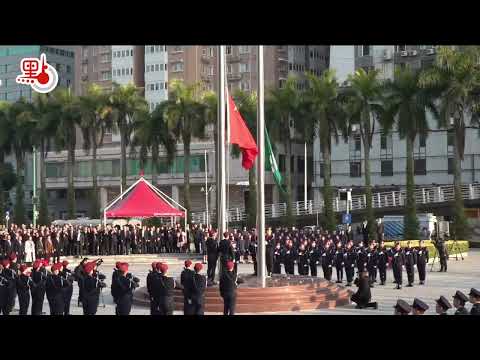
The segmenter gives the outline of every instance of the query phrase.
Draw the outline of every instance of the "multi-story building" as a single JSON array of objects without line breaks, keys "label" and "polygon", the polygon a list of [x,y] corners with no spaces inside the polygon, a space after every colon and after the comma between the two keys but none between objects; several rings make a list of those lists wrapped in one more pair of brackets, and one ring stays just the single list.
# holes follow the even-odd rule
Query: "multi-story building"
[{"label": "multi-story building", "polygon": [[[378,69],[383,79],[392,79],[396,68],[408,66],[419,69],[427,67],[435,61],[435,46],[426,46],[394,45],[390,46],[332,46],[330,53],[330,68],[335,69],[339,81],[342,85],[357,68]],[[436,121],[430,115],[428,119],[431,131],[427,137],[418,136],[414,143],[415,179],[417,185],[448,184],[453,183],[453,158],[454,154],[452,133],[446,129],[438,128]],[[403,188],[406,182],[406,159],[405,140],[401,139],[395,128],[389,135],[382,134],[381,127],[377,124],[370,152],[371,170],[371,184],[378,189]],[[359,133],[352,133],[347,143],[340,141],[338,145],[333,145],[331,172],[333,185],[340,187],[350,187],[360,192],[364,182],[363,146]],[[477,144],[480,139],[477,129],[467,129],[466,134],[465,159],[462,163],[462,178],[465,183],[478,181],[480,174],[480,149]],[[321,198],[321,188],[323,184],[323,166],[319,142],[317,138],[314,144],[314,176],[313,187],[316,201]]]},{"label": "multi-story building", "polygon": [[[178,46],[146,45],[144,61],[145,98],[151,109],[168,97],[168,84],[174,79],[181,79],[189,84],[200,82],[203,90],[217,91],[217,46],[200,45],[196,46]],[[311,70],[319,74],[328,64],[328,51],[322,46],[265,46],[265,89],[282,87],[290,72],[302,77],[304,71]],[[191,145],[190,183],[193,211],[202,211],[205,207],[205,172],[209,183],[215,182],[213,127],[207,127],[207,140],[194,140]],[[250,91],[257,89],[257,46],[226,46],[227,82],[229,89],[233,92],[239,89]],[[98,150],[98,166],[100,195],[102,207],[120,192],[120,151],[118,134],[107,134],[102,148]],[[47,161],[47,185],[50,197],[57,206],[56,217],[66,217],[66,190],[65,165],[66,153],[49,153]],[[173,167],[167,167],[164,151],[160,154],[162,164],[158,178],[158,187],[178,201],[183,203],[183,144],[179,143],[177,147],[177,154]],[[88,192],[92,185],[91,174],[91,156],[86,155],[79,144],[76,156],[75,184],[78,215],[86,215],[89,209]],[[134,60],[136,49],[132,46],[112,46],[111,51],[112,82],[120,84],[133,83],[136,64]],[[247,192],[248,172],[241,167],[241,159],[230,158],[227,173],[229,188],[229,207],[240,207],[244,205]],[[303,199],[304,170],[304,144],[294,144],[292,164],[294,195],[298,200]],[[140,171],[139,159],[129,155],[127,162],[127,181],[129,185],[137,179]],[[281,201],[278,190],[274,183],[271,174],[266,175],[266,203]],[[285,171],[285,152],[279,143],[277,149],[280,170]],[[215,208],[215,193],[209,193],[209,209]],[[144,175],[149,179],[151,172],[151,164],[147,164]],[[311,149],[308,149],[309,174],[312,170]]]},{"label": "multi-story building", "polygon": [[105,89],[111,88],[112,72],[112,46],[76,46],[75,51],[77,55],[75,58],[75,76],[76,80],[75,85],[75,94],[82,95],[86,93],[86,87],[91,84],[96,84]]},{"label": "multi-story building", "polygon": [[[0,46],[0,101],[4,101],[13,102],[23,98],[28,101],[32,101],[34,94],[30,86],[16,83],[16,77],[21,74],[20,63],[23,58],[30,57],[40,58],[40,54],[45,53],[47,62],[56,68],[59,78],[57,86],[70,87],[74,87],[74,65],[75,53],[73,47],[64,46],[38,45],[30,46]],[[32,220],[33,168],[32,154],[26,154],[24,178],[25,180],[25,192],[24,196],[27,212],[27,216]],[[5,160],[11,163],[16,170],[15,158],[9,155]],[[16,196],[15,192],[11,190],[9,203],[14,203]]]}]

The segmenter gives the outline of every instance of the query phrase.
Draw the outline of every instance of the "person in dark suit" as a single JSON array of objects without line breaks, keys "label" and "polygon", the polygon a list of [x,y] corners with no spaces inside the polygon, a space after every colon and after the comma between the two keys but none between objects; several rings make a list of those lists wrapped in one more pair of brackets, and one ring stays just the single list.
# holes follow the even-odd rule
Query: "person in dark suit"
[{"label": "person in dark suit", "polygon": [[470,314],[473,315],[480,315],[480,291],[474,288],[471,288],[471,290],[469,294],[470,301],[473,305],[470,311]]},{"label": "person in dark suit", "polygon": [[281,274],[282,253],[281,245],[282,244],[278,243],[275,246],[274,252],[273,269],[273,274]]},{"label": "person in dark suit", "polygon": [[[267,276],[271,276],[272,274],[273,269],[274,251],[274,241],[273,237],[269,236],[266,240],[266,245],[265,249],[266,253],[265,252],[266,260],[266,264]],[[308,275],[308,263],[306,263],[307,269],[307,274],[305,275]]]},{"label": "person in dark suit", "polygon": [[234,264],[232,261],[228,261],[225,265],[225,271],[223,271],[220,277],[219,290],[220,288],[220,294],[223,299],[224,303],[224,315],[235,315],[236,300],[237,276],[234,272]]},{"label": "person in dark suit", "polygon": [[390,250],[390,256],[392,259],[392,264],[393,274],[395,279],[396,285],[397,283],[396,289],[401,289],[403,283],[402,280],[402,275],[403,269],[405,262],[405,257],[404,253],[401,248],[399,242],[395,242],[395,248]]},{"label": "person in dark suit", "polygon": [[384,241],[382,241],[377,249],[376,253],[377,259],[377,264],[379,272],[380,278],[380,285],[385,285],[387,272],[388,262],[388,252],[385,246],[385,245]]},{"label": "person in dark suit", "polygon": [[364,220],[361,226],[361,231],[363,238],[363,243],[364,247],[366,247],[368,246],[369,238],[369,227],[370,225],[367,220]]},{"label": "person in dark suit", "polygon": [[420,285],[424,285],[426,277],[426,267],[429,260],[429,253],[428,249],[424,244],[424,240],[420,240],[419,245],[416,249],[417,268],[420,282],[419,283]]},{"label": "person in dark suit", "polygon": [[357,292],[351,296],[351,301],[357,303],[356,308],[360,309],[372,307],[377,310],[378,306],[377,302],[370,302],[371,298],[371,294],[369,277],[368,272],[359,273],[360,277],[355,280],[355,284],[358,288]]},{"label": "person in dark suit", "polygon": [[218,257],[218,244],[215,238],[215,235],[213,231],[209,231],[209,235],[206,242],[207,258],[208,267],[207,271],[207,275],[208,281],[214,283],[215,273]]},{"label": "person in dark suit", "polygon": [[64,315],[70,315],[70,308],[71,300],[73,293],[73,276],[71,270],[68,269],[68,265],[69,265],[68,261],[64,260],[61,264],[62,264],[62,270],[60,271],[60,275],[64,280],[66,284],[67,285],[63,288],[64,298],[64,302],[65,306]]},{"label": "person in dark suit", "polygon": [[118,276],[115,277],[116,299],[116,315],[124,316],[129,315],[131,310],[133,299],[133,292],[139,285],[139,279],[135,277],[130,273],[128,271],[129,263],[121,263],[119,266]]},{"label": "person in dark suit", "polygon": [[194,268],[195,273],[191,280],[191,290],[192,308],[191,315],[204,315],[205,292],[207,285],[207,280],[205,276],[200,273],[204,266],[200,263],[195,263]]},{"label": "person in dark suit", "polygon": [[20,274],[17,279],[17,284],[16,288],[18,296],[20,310],[18,315],[27,315],[30,302],[30,289],[32,286],[32,280],[29,273],[27,271],[27,265],[21,264],[19,270]]},{"label": "person in dark suit", "polygon": [[345,252],[344,253],[344,264],[347,281],[347,282],[346,286],[350,287],[352,284],[355,271],[356,257],[357,255],[355,250],[353,247],[353,241],[348,241]]},{"label": "person in dark suit", "polygon": [[407,274],[408,283],[407,287],[413,287],[414,280],[415,266],[417,262],[416,259],[416,250],[410,246],[410,241],[408,241],[407,244],[406,248],[404,249],[405,259],[405,267]]},{"label": "person in dark suit", "polygon": [[380,217],[377,221],[376,231],[377,237],[377,242],[379,243],[383,241],[384,239],[384,225],[381,218]]},{"label": "person in dark suit", "polygon": [[440,298],[436,300],[436,313],[440,315],[448,315],[447,312],[452,306],[448,300],[443,296],[440,296]]},{"label": "person in dark suit", "polygon": [[181,280],[180,282],[183,288],[184,302],[184,315],[192,315],[192,309],[193,311],[191,294],[192,290],[191,288],[192,286],[192,278],[195,273],[189,268],[193,265],[191,260],[186,260],[184,263],[184,269],[181,274]]},{"label": "person in dark suit", "polygon": [[465,304],[469,301],[469,299],[465,294],[460,291],[456,291],[455,295],[453,297],[453,305],[456,309],[455,315],[469,315],[469,311],[465,308]]},{"label": "person in dark suit", "polygon": [[31,314],[34,315],[41,315],[42,313],[44,300],[45,296],[46,276],[42,270],[43,264],[41,260],[37,259],[32,266],[32,274],[31,272],[32,285],[30,289],[32,301]]},{"label": "person in dark suit", "polygon": [[182,289],[182,286],[175,281],[172,277],[167,276],[168,265],[164,263],[157,263],[157,268],[160,272],[159,276],[154,277],[152,283],[152,290],[155,301],[158,305],[158,315],[173,315],[174,307],[174,289],[178,288]]},{"label": "person in dark suit", "polygon": [[223,238],[220,242],[218,248],[218,252],[220,259],[220,274],[224,271],[226,263],[229,261],[233,261],[234,259],[234,254],[233,250],[232,245],[229,239],[229,234],[230,233],[226,232],[223,234]]},{"label": "person in dark suit", "polygon": [[60,272],[62,265],[61,263],[57,263],[52,265],[51,270],[51,274],[47,277],[46,284],[46,295],[49,303],[50,309],[50,315],[63,315],[65,310],[65,306],[64,289],[67,285],[64,280],[60,275]]}]

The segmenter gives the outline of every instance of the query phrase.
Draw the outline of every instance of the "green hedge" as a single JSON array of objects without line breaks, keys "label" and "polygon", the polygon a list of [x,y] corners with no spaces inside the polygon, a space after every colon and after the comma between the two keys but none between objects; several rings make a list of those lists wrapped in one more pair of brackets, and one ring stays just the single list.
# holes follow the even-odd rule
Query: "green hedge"
[{"label": "green hedge", "polygon": [[[454,241],[446,241],[446,245],[450,256],[454,255],[457,253],[464,253],[468,252],[469,248],[469,242],[464,240],[458,240],[456,245],[453,245]],[[432,241],[430,240],[424,240],[425,244],[429,251],[429,255],[431,258],[435,257],[437,251]],[[419,240],[410,240],[411,246],[415,247],[419,245]],[[385,242],[386,247],[393,247],[396,242],[390,241],[392,242]],[[401,248],[407,245],[408,240],[400,241]]]}]

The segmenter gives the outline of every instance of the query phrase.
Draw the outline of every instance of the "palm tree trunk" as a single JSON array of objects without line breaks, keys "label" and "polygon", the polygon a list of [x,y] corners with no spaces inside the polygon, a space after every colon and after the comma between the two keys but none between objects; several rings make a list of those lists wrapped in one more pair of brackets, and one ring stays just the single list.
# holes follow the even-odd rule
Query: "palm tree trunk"
[{"label": "palm tree trunk", "polygon": [[[4,214],[5,204],[4,193],[3,184],[1,180],[0,181],[0,223],[3,223],[5,218],[5,212]],[[4,152],[0,150],[0,165],[3,165],[4,163]]]},{"label": "palm tree trunk", "polygon": [[24,155],[21,151],[16,151],[15,156],[16,157],[17,171],[16,197],[14,212],[14,222],[19,226],[26,223],[25,215],[24,196],[24,184],[23,180],[24,168]]},{"label": "palm tree trunk", "polygon": [[364,144],[364,173],[365,185],[366,207],[366,218],[368,222],[369,235],[371,239],[375,239],[375,224],[374,226],[375,221],[374,214],[372,206],[372,193],[371,184],[370,161],[370,144],[369,139],[367,139],[368,135],[366,135],[363,140]]},{"label": "palm tree trunk", "polygon": [[45,140],[42,139],[40,147],[40,197],[39,216],[38,221],[40,225],[46,225],[49,223],[48,208],[47,194],[46,190],[46,186],[45,155],[45,146],[46,148]]},{"label": "palm tree trunk", "polygon": [[292,204],[292,185],[291,162],[291,153],[292,141],[287,137],[286,144],[286,200],[287,222],[288,226],[293,226],[294,224]]},{"label": "palm tree trunk", "polygon": [[126,181],[127,175],[126,153],[126,136],[127,136],[125,127],[123,124],[121,127],[120,125],[121,145],[121,177],[122,191],[125,191],[127,188],[127,179]]},{"label": "palm tree trunk", "polygon": [[158,163],[159,161],[158,156],[159,150],[157,145],[155,143],[152,147],[152,169],[151,167],[152,175],[152,184],[155,186],[157,186],[158,178],[158,169],[159,165]]},{"label": "palm tree trunk", "polygon": [[414,137],[407,135],[406,140],[406,199],[404,221],[404,238],[411,240],[418,238],[418,229],[419,223],[417,217],[416,211],[415,190],[414,169],[413,146],[414,141]]},{"label": "palm tree trunk", "polygon": [[76,215],[75,201],[74,178],[75,156],[75,149],[71,142],[68,147],[67,162],[67,179],[68,183],[67,194],[67,211],[69,219],[75,219]]},{"label": "palm tree trunk", "polygon": [[93,138],[91,143],[92,145],[92,196],[91,213],[91,217],[95,219],[99,218],[99,207],[100,209],[98,194],[98,188],[97,165],[97,142],[96,135],[95,131],[92,135]]},{"label": "palm tree trunk", "polygon": [[454,216],[454,227],[455,235],[456,239],[465,239],[467,234],[467,222],[464,210],[464,204],[462,192],[462,171],[461,167],[462,155],[460,152],[460,137],[464,135],[461,129],[455,128],[454,145],[455,156],[454,161],[454,191],[455,195]]},{"label": "palm tree trunk", "polygon": [[248,206],[248,210],[247,208],[248,213],[247,224],[249,228],[253,228],[256,226],[257,210],[257,206],[256,202],[257,198],[256,191],[257,193],[256,180],[256,176],[255,165],[249,171],[249,183]]},{"label": "palm tree trunk", "polygon": [[323,172],[323,192],[324,208],[324,212],[326,220],[326,229],[330,231],[334,231],[336,227],[335,218],[335,214],[333,208],[333,200],[331,184],[331,154],[329,146],[322,146]]},{"label": "palm tree trunk", "polygon": [[191,214],[190,208],[191,208],[190,185],[190,139],[185,139],[184,137],[183,141],[184,147],[184,206],[187,211],[187,222],[191,221],[190,220]]}]

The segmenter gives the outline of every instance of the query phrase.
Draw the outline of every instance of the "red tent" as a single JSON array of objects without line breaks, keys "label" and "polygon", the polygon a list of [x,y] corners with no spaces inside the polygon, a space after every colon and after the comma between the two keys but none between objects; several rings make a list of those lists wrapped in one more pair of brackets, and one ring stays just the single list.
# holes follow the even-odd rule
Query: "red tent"
[{"label": "red tent", "polygon": [[138,218],[161,217],[183,217],[185,216],[184,212],[175,208],[152,189],[145,179],[141,178],[136,185],[125,194],[123,198],[115,203],[104,213],[107,218]]}]

